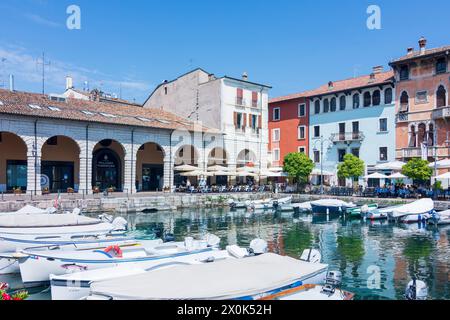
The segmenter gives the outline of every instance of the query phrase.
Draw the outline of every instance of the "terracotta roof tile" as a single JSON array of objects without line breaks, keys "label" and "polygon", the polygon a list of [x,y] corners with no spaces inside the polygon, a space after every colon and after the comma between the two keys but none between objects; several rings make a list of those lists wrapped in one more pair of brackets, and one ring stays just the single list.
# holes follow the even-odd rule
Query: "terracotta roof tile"
[{"label": "terracotta roof tile", "polygon": [[329,94],[336,93],[348,90],[367,87],[374,86],[386,83],[392,82],[394,78],[394,74],[392,70],[375,74],[374,75],[374,79],[371,79],[369,75],[337,81],[334,81],[331,88],[329,87],[328,83],[323,85],[316,89],[302,92],[272,99],[271,99],[269,103],[276,103],[287,100],[290,100],[303,97],[307,98],[312,97]]},{"label": "terracotta roof tile", "polygon": [[403,56],[399,58],[395,59],[390,62],[391,65],[397,64],[403,62],[421,57],[425,57],[443,53],[450,51],[450,46],[445,46],[441,47],[435,48],[425,50],[425,51],[422,55],[419,49],[411,53]]},{"label": "terracotta roof tile", "polygon": [[7,114],[69,120],[101,123],[167,129],[171,130],[176,129],[186,129],[192,131],[217,131],[206,127],[194,128],[194,123],[186,119],[163,110],[146,108],[130,105],[113,103],[89,101],[76,99],[69,99],[65,102],[52,101],[46,96],[40,94],[25,92],[12,92],[8,90],[0,89],[0,114]]}]

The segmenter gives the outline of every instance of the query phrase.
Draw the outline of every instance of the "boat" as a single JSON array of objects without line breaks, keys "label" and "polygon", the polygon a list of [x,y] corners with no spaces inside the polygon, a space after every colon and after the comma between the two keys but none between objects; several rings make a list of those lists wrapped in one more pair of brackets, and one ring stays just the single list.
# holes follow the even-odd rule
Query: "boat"
[{"label": "boat", "polygon": [[320,199],[322,200],[313,201],[311,202],[311,206],[313,214],[340,214],[344,212],[350,208],[352,208],[356,207],[356,205],[352,203],[348,203],[344,201],[336,199]]},{"label": "boat", "polygon": [[56,212],[56,210],[54,207],[50,207],[44,210],[30,205],[25,205],[24,207],[16,211],[10,212],[0,212],[0,216],[17,215],[22,215],[27,214],[25,215],[44,214],[50,214]]},{"label": "boat", "polygon": [[428,220],[427,223],[433,225],[445,225],[450,224],[450,210],[445,210],[447,211],[436,212],[432,212],[431,216]]},{"label": "boat", "polygon": [[360,207],[347,208],[345,212],[345,213],[351,217],[360,218],[362,217],[362,214],[364,214],[378,208],[378,204],[374,203],[370,203]]},{"label": "boat", "polygon": [[309,202],[297,203],[292,204],[294,211],[304,212],[308,212],[312,211],[311,202],[312,201],[307,201]]},{"label": "boat", "polygon": [[167,269],[156,270],[152,272],[91,283],[91,294],[84,299],[91,300],[223,300],[257,300],[291,288],[307,284],[318,284],[324,281],[327,273],[328,265],[301,261],[293,258],[272,253],[266,253],[260,255],[238,259],[227,259],[211,264],[200,264],[184,266],[177,266]]},{"label": "boat", "polygon": [[431,214],[434,209],[434,203],[432,199],[428,198],[425,198],[397,207],[388,213],[388,219],[396,221],[406,221],[410,220],[404,217],[410,215],[414,215],[410,219],[413,220],[418,217],[418,214],[422,216],[426,214]]},{"label": "boat", "polygon": [[287,196],[289,197],[286,197],[278,199],[274,199],[272,202],[273,207],[276,209],[281,206],[286,206],[290,204],[291,204],[292,200],[292,196]]},{"label": "boat", "polygon": [[197,264],[216,262],[225,259],[239,259],[250,256],[255,253],[265,253],[267,250],[267,243],[261,239],[256,239],[251,242],[249,249],[242,248],[236,245],[230,245],[224,250],[213,251],[206,259],[198,259],[194,256],[189,257],[192,259],[175,259],[168,262],[164,260],[148,268],[137,265],[123,265],[114,267],[90,270],[60,275],[55,275],[51,274],[49,277],[50,281],[52,300],[77,300],[90,294],[90,285],[95,282],[107,280],[146,273],[165,268],[169,268],[175,266]]},{"label": "boat", "polygon": [[0,216],[0,235],[54,235],[63,234],[67,235],[74,234],[94,234],[109,233],[113,231],[125,231],[127,226],[126,220],[121,217],[117,217],[112,223],[102,220],[69,213],[69,214],[29,214],[6,215]]},{"label": "boat", "polygon": [[264,210],[273,209],[273,199],[266,199],[262,200],[258,200],[250,201],[247,206],[249,210]]},{"label": "boat", "polygon": [[25,287],[32,287],[39,286],[49,283],[49,274],[59,275],[76,271],[83,271],[125,265],[138,265],[143,268],[148,268],[153,266],[162,262],[169,262],[174,260],[181,261],[196,259],[206,259],[215,253],[221,239],[213,235],[208,235],[203,239],[197,240],[187,237],[184,242],[175,242],[163,243],[162,240],[144,240],[132,245],[112,245],[105,249],[70,251],[34,250],[34,249],[23,250],[17,255],[19,262],[20,271],[23,283]]},{"label": "boat", "polygon": [[32,248],[36,250],[43,250],[51,248],[53,250],[81,250],[101,248],[105,248],[112,244],[125,244],[138,243],[135,239],[130,237],[126,237],[121,233],[117,233],[94,235],[56,235],[52,236],[20,235],[10,235],[0,236],[0,275],[18,273],[20,272],[18,261],[16,257],[16,252],[28,248]]},{"label": "boat", "polygon": [[424,213],[422,214],[412,214],[400,217],[398,221],[404,223],[414,223],[418,222],[425,223],[431,216],[431,214],[429,213]]},{"label": "boat", "polygon": [[237,201],[233,199],[229,199],[228,202],[229,207],[232,209],[246,209],[248,206],[248,201]]}]

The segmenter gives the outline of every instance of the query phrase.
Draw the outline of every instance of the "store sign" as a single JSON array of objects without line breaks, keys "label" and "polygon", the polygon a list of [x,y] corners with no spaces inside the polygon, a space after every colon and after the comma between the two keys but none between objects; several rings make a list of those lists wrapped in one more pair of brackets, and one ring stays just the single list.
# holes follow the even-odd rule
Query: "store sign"
[{"label": "store sign", "polygon": [[98,160],[97,163],[97,168],[115,168],[116,166],[114,162],[109,159],[108,155],[104,155],[103,158]]},{"label": "store sign", "polygon": [[50,182],[50,180],[48,176],[44,174],[41,174],[41,180],[40,178],[41,187],[44,188],[49,188]]}]

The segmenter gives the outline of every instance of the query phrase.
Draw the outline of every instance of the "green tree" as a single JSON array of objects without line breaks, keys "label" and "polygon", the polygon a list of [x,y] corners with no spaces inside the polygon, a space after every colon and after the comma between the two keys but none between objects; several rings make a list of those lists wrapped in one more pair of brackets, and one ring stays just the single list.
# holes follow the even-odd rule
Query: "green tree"
[{"label": "green tree", "polygon": [[304,153],[290,153],[285,156],[284,161],[283,170],[292,178],[294,178],[298,186],[303,185],[307,183],[310,175],[314,167],[313,161],[307,157]]},{"label": "green tree", "polygon": [[432,170],[428,165],[428,161],[420,159],[421,158],[415,158],[411,160],[407,163],[407,164],[403,166],[402,171],[403,174],[411,179],[416,180],[422,183],[430,180],[432,175]]},{"label": "green tree", "polygon": [[344,157],[344,162],[343,162],[338,165],[338,177],[341,178],[350,178],[355,182],[358,178],[364,174],[365,166],[364,161],[360,159],[352,154],[346,154]]}]

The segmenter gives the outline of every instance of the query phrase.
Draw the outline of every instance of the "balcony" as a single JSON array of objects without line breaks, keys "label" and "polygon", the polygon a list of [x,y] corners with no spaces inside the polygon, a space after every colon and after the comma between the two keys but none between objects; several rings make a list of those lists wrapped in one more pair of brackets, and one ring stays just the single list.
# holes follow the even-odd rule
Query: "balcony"
[{"label": "balcony", "polygon": [[[422,157],[422,150],[421,148],[413,147],[411,148],[403,148],[402,151],[402,157],[405,158],[418,158]],[[434,155],[433,153],[435,152],[431,148],[427,150],[428,154],[427,157],[433,157]]]},{"label": "balcony", "polygon": [[409,114],[407,113],[398,113],[396,116],[396,123],[404,122],[408,122],[409,118]]},{"label": "balcony", "polygon": [[333,143],[337,143],[342,142],[344,143],[359,142],[365,139],[363,132],[347,132],[345,133],[336,133],[331,135],[331,139]]},{"label": "balcony", "polygon": [[432,115],[432,119],[434,120],[445,119],[450,118],[450,107],[448,106],[444,106],[446,107],[441,107],[434,110],[433,109]]},{"label": "balcony", "polygon": [[241,107],[246,107],[247,104],[245,99],[241,97],[237,97],[235,101],[235,105]]}]

